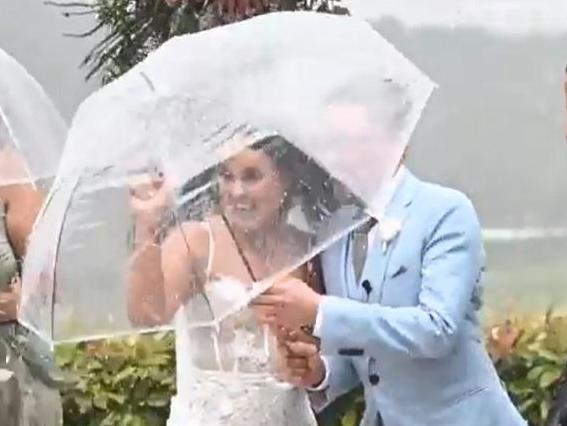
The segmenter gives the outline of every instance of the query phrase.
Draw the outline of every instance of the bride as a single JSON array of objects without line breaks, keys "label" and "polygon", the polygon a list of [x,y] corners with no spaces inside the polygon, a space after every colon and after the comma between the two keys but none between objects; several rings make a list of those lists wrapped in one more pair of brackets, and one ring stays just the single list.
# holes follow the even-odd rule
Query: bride
[{"label": "bride", "polygon": [[[135,247],[128,274],[128,310],[131,321],[140,326],[154,326],[175,320],[177,363],[177,393],[171,404],[170,426],[251,426],[316,426],[306,393],[278,379],[278,345],[276,336],[261,321],[260,313],[247,306],[245,298],[247,288],[291,264],[310,248],[311,239],[308,233],[301,231],[287,220],[298,199],[305,201],[311,191],[305,191],[309,186],[298,167],[307,164],[307,158],[292,145],[279,136],[269,136],[259,140],[222,163],[217,170],[216,204],[218,212],[200,221],[186,221],[166,232],[161,231],[170,196],[165,180],[161,177],[131,188],[131,206],[135,221]],[[308,282],[316,291],[321,291],[317,263],[313,261],[293,271],[292,275]],[[244,301],[242,309],[233,309],[240,297]],[[218,319],[215,326],[210,325],[213,318]]]}]

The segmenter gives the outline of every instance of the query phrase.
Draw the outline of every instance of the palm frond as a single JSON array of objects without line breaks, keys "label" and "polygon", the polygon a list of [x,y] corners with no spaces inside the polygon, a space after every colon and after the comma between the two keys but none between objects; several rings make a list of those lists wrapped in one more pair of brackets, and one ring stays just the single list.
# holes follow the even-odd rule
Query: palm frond
[{"label": "palm frond", "polygon": [[[89,68],[86,79],[102,73],[103,83],[109,82],[123,74],[145,58],[150,51],[156,48],[173,36],[194,32],[231,22],[232,18],[226,15],[216,3],[222,0],[182,0],[177,7],[169,7],[164,0],[106,0],[80,1],[46,0],[44,4],[66,10],[62,14],[69,18],[87,15],[95,15],[97,21],[93,28],[81,33],[64,34],[68,37],[84,38],[93,36],[101,31],[107,33],[86,55],[81,65]],[[347,9],[335,5],[341,0],[263,0],[264,8],[257,13],[267,13],[280,10],[312,10],[327,13],[343,14],[348,13]]]}]

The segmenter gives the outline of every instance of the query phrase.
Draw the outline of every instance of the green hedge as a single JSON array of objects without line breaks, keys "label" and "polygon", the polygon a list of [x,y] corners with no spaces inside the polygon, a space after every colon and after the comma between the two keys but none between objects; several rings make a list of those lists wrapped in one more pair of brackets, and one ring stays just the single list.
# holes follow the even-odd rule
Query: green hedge
[{"label": "green hedge", "polygon": [[522,319],[517,321],[517,326],[521,331],[521,335],[511,354],[497,363],[499,374],[506,386],[512,398],[530,424],[536,426],[542,426],[547,416],[553,396],[553,391],[557,382],[561,378],[567,359],[567,317],[553,317],[549,315],[542,319]]},{"label": "green hedge", "polygon": [[175,389],[175,363],[173,334],[159,334],[118,341],[104,341],[93,343],[63,346],[58,348],[56,358],[60,367],[72,373],[74,379],[63,392],[64,424],[71,426],[143,426],[164,425],[169,413],[169,400]]},{"label": "green hedge", "polygon": [[[169,413],[169,398],[175,391],[175,371],[174,340],[172,335],[167,333],[116,341],[104,341],[86,344],[62,346],[57,350],[57,361],[62,368],[73,373],[75,380],[63,393],[65,425],[74,426],[142,426],[164,425]],[[544,318],[528,318],[514,319],[513,324],[522,331],[518,341],[511,354],[497,362],[497,368],[512,398],[531,425],[538,426],[542,425],[549,409],[554,385],[560,377],[566,360],[567,348],[567,317],[553,317],[549,315]],[[320,423],[325,426],[353,426],[358,424],[363,406],[362,394],[358,391],[344,397],[319,417]]]}]

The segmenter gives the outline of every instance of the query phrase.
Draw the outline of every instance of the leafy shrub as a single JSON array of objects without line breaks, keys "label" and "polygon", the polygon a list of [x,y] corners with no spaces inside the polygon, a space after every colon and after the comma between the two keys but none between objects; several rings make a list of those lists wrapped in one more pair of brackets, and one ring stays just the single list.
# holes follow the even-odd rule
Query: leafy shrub
[{"label": "leafy shrub", "polygon": [[516,326],[522,331],[517,343],[509,356],[501,360],[496,364],[500,375],[511,397],[523,415],[531,425],[538,426],[543,425],[548,413],[553,397],[555,386],[561,377],[567,360],[567,317],[554,317],[548,315],[543,318],[521,318],[515,320]]},{"label": "leafy shrub", "polygon": [[63,392],[64,424],[71,426],[143,426],[163,425],[169,414],[169,399],[175,391],[175,372],[174,339],[172,334],[159,334],[121,340],[110,340],[84,344],[63,346],[58,348],[56,356],[58,365],[74,375],[74,379]]}]

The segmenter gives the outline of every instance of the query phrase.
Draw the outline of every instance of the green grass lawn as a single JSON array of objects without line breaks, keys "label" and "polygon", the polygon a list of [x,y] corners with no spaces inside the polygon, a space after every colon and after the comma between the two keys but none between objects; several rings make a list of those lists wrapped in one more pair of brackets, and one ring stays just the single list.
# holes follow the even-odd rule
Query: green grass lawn
[{"label": "green grass lawn", "polygon": [[567,312],[567,238],[548,239],[503,242],[489,241],[485,243],[487,258],[487,269],[484,279],[486,312],[491,313],[505,314],[511,311],[518,311],[528,313],[543,313],[552,305],[557,312]]}]

